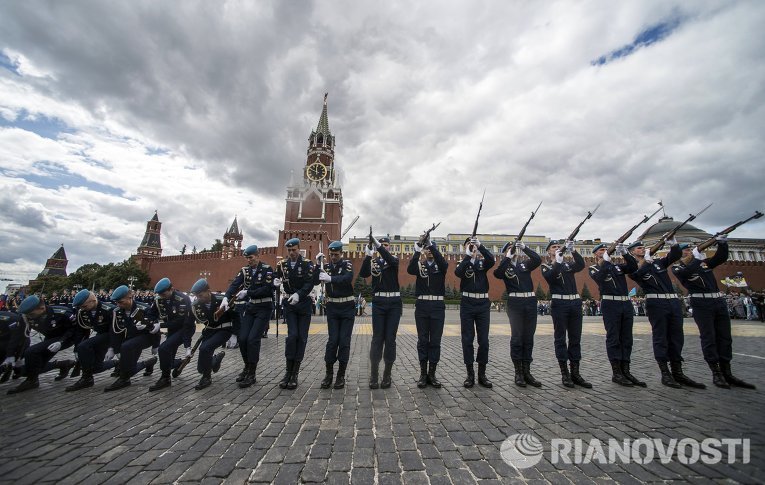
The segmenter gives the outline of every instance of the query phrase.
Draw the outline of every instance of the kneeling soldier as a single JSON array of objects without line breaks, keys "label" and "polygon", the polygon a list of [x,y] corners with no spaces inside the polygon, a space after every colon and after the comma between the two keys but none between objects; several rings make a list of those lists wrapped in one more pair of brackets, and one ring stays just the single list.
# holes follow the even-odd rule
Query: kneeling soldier
[{"label": "kneeling soldier", "polygon": [[110,329],[112,321],[112,312],[96,299],[96,295],[85,289],[77,293],[72,301],[72,305],[76,312],[75,317],[76,324],[86,332],[95,331],[96,335],[83,341],[76,346],[76,350],[82,370],[82,377],[72,385],[66,388],[66,391],[74,391],[94,386],[93,374],[113,368],[117,362],[113,360],[114,354],[108,355],[110,344]]},{"label": "kneeling soldier", "polygon": [[201,390],[211,385],[211,373],[219,371],[225,352],[222,351],[214,355],[215,350],[225,344],[227,348],[232,348],[237,342],[236,334],[238,330],[239,323],[238,314],[235,309],[227,309],[221,306],[222,301],[216,299],[211,292],[206,279],[199,279],[190,290],[196,296],[196,300],[191,307],[196,323],[204,326],[201,337],[202,341],[199,347],[198,363],[197,368],[202,377],[195,387],[196,390]]},{"label": "kneeling soldier", "polygon": [[194,318],[191,311],[191,303],[188,296],[178,291],[173,289],[171,281],[167,278],[162,278],[155,286],[155,301],[147,312],[148,321],[158,323],[167,327],[168,333],[166,338],[159,347],[159,359],[162,375],[156,383],[149,387],[149,391],[156,391],[171,386],[171,370],[181,364],[175,357],[178,348],[182,343],[185,348],[185,357],[191,357],[191,340],[195,331]]}]

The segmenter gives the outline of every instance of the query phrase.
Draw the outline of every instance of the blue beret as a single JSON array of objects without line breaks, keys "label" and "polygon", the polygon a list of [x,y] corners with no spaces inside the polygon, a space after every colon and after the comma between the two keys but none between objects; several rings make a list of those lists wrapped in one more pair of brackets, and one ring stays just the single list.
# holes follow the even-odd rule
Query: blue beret
[{"label": "blue beret", "polygon": [[155,293],[161,293],[166,291],[172,287],[172,284],[169,278],[164,278],[160,279],[156,284],[154,290]]},{"label": "blue beret", "polygon": [[299,245],[300,241],[299,238],[293,238],[286,241],[285,246],[286,247],[291,247]]},{"label": "blue beret", "polygon": [[593,254],[600,249],[608,247],[606,243],[600,243],[593,247],[592,252]]},{"label": "blue beret", "polygon": [[682,250],[690,248],[690,244],[688,243],[680,243],[679,245],[679,249]]},{"label": "blue beret", "polygon": [[41,301],[39,297],[35,295],[30,295],[24,299],[18,308],[18,312],[22,314],[26,314],[30,312],[39,306]]},{"label": "blue beret", "polygon": [[243,251],[243,255],[246,256],[254,255],[258,254],[259,250],[257,245],[250,245]]},{"label": "blue beret", "polygon": [[390,238],[386,236],[384,236],[380,238],[379,237],[378,242],[383,243],[390,243]]},{"label": "blue beret", "polygon": [[84,289],[78,292],[73,299],[72,302],[73,307],[78,307],[82,305],[88,298],[90,294],[90,290]]},{"label": "blue beret", "polygon": [[512,242],[506,242],[503,246],[501,250],[501,253],[506,253],[507,251],[513,244]]},{"label": "blue beret", "polygon": [[629,245],[627,248],[629,250],[635,249],[635,248],[644,246],[644,244],[641,240],[637,240]]},{"label": "blue beret", "polygon": [[124,298],[128,295],[130,290],[129,289],[126,285],[121,285],[114,290],[109,298],[113,301],[118,301]]},{"label": "blue beret", "polygon": [[547,248],[546,246],[546,251],[549,250],[552,245],[562,245],[566,242],[565,241],[556,239],[551,239],[548,243]]},{"label": "blue beret", "polygon": [[330,250],[339,251],[337,250],[342,250],[343,246],[342,242],[340,241],[333,241],[328,245],[328,249]]},{"label": "blue beret", "polygon": [[202,279],[197,280],[191,289],[191,293],[199,293],[203,291],[205,291],[209,289],[209,285],[206,279],[202,278]]}]

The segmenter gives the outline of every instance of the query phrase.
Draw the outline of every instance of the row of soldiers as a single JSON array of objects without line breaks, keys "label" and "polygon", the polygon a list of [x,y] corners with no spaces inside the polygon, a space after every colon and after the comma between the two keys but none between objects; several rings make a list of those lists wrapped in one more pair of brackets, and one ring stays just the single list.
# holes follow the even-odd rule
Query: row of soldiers
[{"label": "row of soldiers", "polygon": [[[148,308],[137,304],[134,293],[126,286],[119,286],[110,296],[116,307],[107,309],[89,290],[81,290],[73,299],[74,312],[56,312],[35,296],[28,296],[19,307],[19,318],[9,318],[0,334],[0,352],[6,369],[23,364],[27,380],[10,390],[9,394],[39,387],[38,374],[57,368],[63,378],[75,362],[51,360],[57,352],[75,345],[83,376],[66,390],[73,391],[93,386],[93,374],[115,367],[117,379],[104,390],[113,391],[129,386],[131,377],[142,370],[149,376],[158,360],[162,376],[148,390],[155,391],[171,386],[171,375],[177,377],[198,347],[199,390],[211,385],[211,373],[219,371],[225,351],[214,353],[219,347],[239,347],[243,365],[235,380],[242,389],[255,384],[262,337],[268,326],[274,303],[274,290],[285,293],[284,317],[288,330],[285,348],[285,374],[279,384],[282,389],[296,389],[306,347],[312,311],[311,292],[318,283],[324,286],[328,335],[325,353],[326,374],[320,388],[343,389],[356,311],[352,285],[354,272],[352,261],[343,258],[343,245],[339,240],[328,244],[329,259],[318,253],[316,264],[300,256],[300,239],[286,241],[287,256],[274,268],[260,260],[258,247],[252,244],[243,251],[248,264],[239,271],[221,299],[214,297],[205,278],[197,281],[191,289],[192,298],[174,288],[168,278],[161,279],[154,288],[155,298]],[[606,335],[606,350],[611,364],[613,382],[625,386],[647,386],[631,373],[633,311],[628,295],[626,276],[637,282],[646,294],[647,310],[653,333],[653,351],[661,372],[661,383],[671,387],[705,388],[685,375],[682,366],[683,333],[681,308],[669,278],[670,270],[689,291],[694,318],[699,328],[703,354],[711,370],[715,386],[755,388],[731,374],[732,343],[728,311],[711,270],[728,259],[727,240],[723,234],[717,238],[717,251],[710,259],[696,249],[669,239],[670,250],[664,258],[654,257],[641,242],[616,246],[617,263],[604,243],[593,248],[596,261],[588,272],[599,288]],[[586,266],[573,241],[551,240],[546,249],[547,262],[520,240],[503,246],[504,258],[492,274],[506,283],[507,312],[511,327],[511,356],[515,369],[514,383],[521,387],[542,385],[531,372],[538,309],[530,272],[540,267],[551,293],[555,349],[564,387],[593,387],[580,373],[582,320],[582,307],[574,275]],[[465,387],[473,387],[476,381],[485,388],[493,387],[488,375],[490,310],[488,272],[497,264],[494,255],[474,237],[465,241],[463,258],[454,271],[460,279],[460,315],[463,358],[466,369]],[[399,260],[389,252],[389,238],[371,238],[358,276],[372,279],[373,296],[370,389],[391,387],[396,352],[396,336],[403,308],[398,279]],[[415,276],[417,348],[420,371],[417,387],[442,387],[437,375],[445,317],[444,293],[448,263],[428,237],[420,239],[406,271]],[[45,336],[43,341],[27,347],[31,328]],[[197,323],[205,327],[193,350],[191,343]],[[153,357],[139,363],[141,351],[151,348]],[[185,349],[182,360],[175,357],[182,344]],[[167,337],[161,342],[161,328],[166,329]],[[380,362],[385,366],[380,380]]]}]

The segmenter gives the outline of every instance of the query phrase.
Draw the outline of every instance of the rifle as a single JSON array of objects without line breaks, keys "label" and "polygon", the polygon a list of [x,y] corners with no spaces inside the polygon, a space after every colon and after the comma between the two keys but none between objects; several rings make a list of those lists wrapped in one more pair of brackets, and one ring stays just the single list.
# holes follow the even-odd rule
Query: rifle
[{"label": "rifle", "polygon": [[[484,189],[481,202],[480,201],[478,212],[475,221],[471,237],[466,239],[465,243],[467,243],[472,239],[476,237],[477,233],[478,223],[480,215],[482,209],[482,205],[485,197],[485,191]],[[472,252],[473,248],[473,244],[469,244],[469,248]]]},{"label": "rifle", "polygon": [[193,347],[190,355],[181,360],[180,364],[177,368],[173,370],[172,375],[175,378],[179,376],[185,367],[191,360],[194,355],[198,349],[203,339],[204,338],[200,335]]},{"label": "rifle", "polygon": [[700,215],[708,209],[713,204],[711,203],[695,214],[689,214],[689,217],[680,224],[670,231],[664,234],[650,249],[650,253],[654,254],[660,250],[668,239],[672,239],[679,230],[685,225],[690,222],[694,220]]},{"label": "rifle", "polygon": [[[599,203],[592,211],[588,211],[587,215],[576,227],[568,237],[565,241],[574,241],[574,239],[577,235],[582,226],[587,220],[591,218],[598,209],[601,204]],[[561,250],[561,254],[563,254],[567,251],[565,245]]]},{"label": "rifle", "polygon": [[542,200],[536,209],[531,213],[531,215],[524,225],[521,230],[516,237],[513,245],[511,249],[512,254],[515,254],[516,250],[515,249],[515,244],[522,239],[528,226],[531,221],[535,217],[536,213],[542,205]]},{"label": "rifle", "polygon": [[716,237],[720,235],[726,235],[728,234],[740,226],[752,220],[758,219],[763,216],[763,213],[759,211],[755,211],[755,214],[744,220],[738,222],[734,224],[723,230],[716,233],[710,238],[696,246],[698,251],[702,251],[713,245],[716,241]]},{"label": "rifle", "polygon": [[621,244],[628,239],[637,228],[641,225],[645,223],[649,220],[661,210],[664,208],[662,202],[659,202],[660,207],[653,213],[649,216],[644,215],[643,219],[633,226],[625,233],[619,238],[610,245],[607,249],[608,254],[610,255],[614,253],[618,244]]},{"label": "rifle", "polygon": [[373,234],[372,230],[372,226],[370,225],[369,235],[369,239],[368,244],[369,249],[374,249]]},{"label": "rifle", "polygon": [[439,226],[441,222],[440,222],[436,224],[434,223],[430,229],[426,230],[420,238],[418,242],[419,247],[423,247],[425,246],[425,242],[428,240],[431,233],[433,231]]}]

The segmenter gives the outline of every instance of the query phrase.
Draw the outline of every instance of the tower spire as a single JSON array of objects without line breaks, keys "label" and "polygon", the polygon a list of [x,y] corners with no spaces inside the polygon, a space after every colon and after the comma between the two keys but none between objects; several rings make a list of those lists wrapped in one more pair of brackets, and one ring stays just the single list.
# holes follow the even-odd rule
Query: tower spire
[{"label": "tower spire", "polygon": [[331,134],[329,127],[328,121],[327,106],[327,101],[328,93],[325,92],[322,112],[315,132],[323,134],[325,138]]}]

